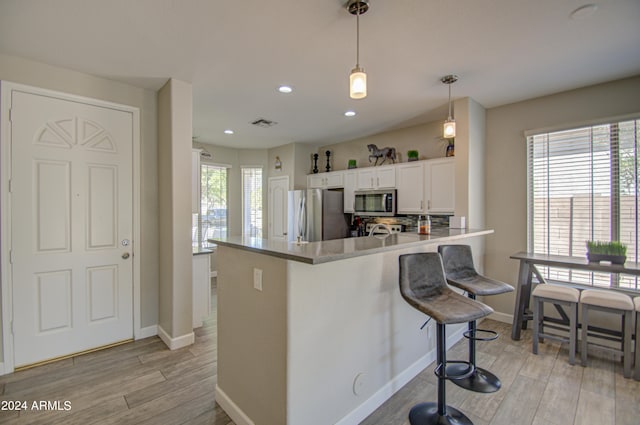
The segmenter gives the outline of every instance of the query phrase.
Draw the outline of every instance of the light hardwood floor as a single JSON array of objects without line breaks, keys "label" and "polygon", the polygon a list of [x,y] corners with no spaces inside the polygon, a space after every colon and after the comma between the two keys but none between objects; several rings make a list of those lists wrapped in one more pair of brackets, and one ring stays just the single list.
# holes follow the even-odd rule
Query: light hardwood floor
[{"label": "light hardwood floor", "polygon": [[[34,401],[59,401],[64,410],[64,400],[72,403],[69,411],[0,411],[0,424],[76,424],[80,425],[99,424],[152,424],[157,425],[172,424],[198,424],[233,425],[232,421],[214,400],[217,366],[216,333],[216,316],[215,309],[202,327],[195,330],[195,345],[170,352],[159,338],[152,337],[97,352],[79,356],[0,377],[0,401],[26,401],[30,409]],[[215,285],[212,298],[215,307]]]},{"label": "light hardwood floor", "polygon": [[[499,331],[500,337],[495,341],[478,343],[477,364],[499,375],[503,387],[494,394],[478,394],[461,389],[451,382],[447,382],[447,404],[460,409],[477,425],[640,425],[640,382],[623,378],[621,362],[612,354],[596,349],[589,352],[589,365],[585,368],[579,365],[579,355],[577,365],[569,366],[567,346],[548,341],[540,345],[538,356],[531,353],[531,330],[523,331],[522,341],[510,340],[511,325],[486,319],[479,327]],[[360,425],[409,425],[407,415],[412,406],[421,402],[437,400],[436,386],[437,381],[431,365],[399,391]],[[447,359],[467,359],[467,344],[466,340],[458,343],[447,352]]]},{"label": "light hardwood floor", "polygon": [[[214,311],[203,327],[196,330],[195,345],[171,352],[155,337],[0,377],[0,401],[27,401],[30,408],[33,401],[71,401],[71,411],[36,411],[16,412],[0,411],[0,424],[155,424],[196,424],[235,425],[213,399],[216,379],[216,324]],[[589,368],[568,365],[566,348],[552,341],[541,345],[539,355],[531,354],[531,331],[524,331],[522,341],[510,340],[510,325],[487,320],[480,327],[497,330],[501,335],[497,341],[478,343],[478,364],[499,375],[504,387],[494,394],[475,394],[447,382],[447,403],[463,411],[478,425],[593,425],[640,425],[640,382],[622,378],[621,364],[608,353],[590,352]],[[436,401],[436,379],[431,365],[398,392],[364,421],[361,425],[407,425],[409,408],[421,401]],[[466,358],[466,339],[453,346],[447,353],[449,359]]]}]

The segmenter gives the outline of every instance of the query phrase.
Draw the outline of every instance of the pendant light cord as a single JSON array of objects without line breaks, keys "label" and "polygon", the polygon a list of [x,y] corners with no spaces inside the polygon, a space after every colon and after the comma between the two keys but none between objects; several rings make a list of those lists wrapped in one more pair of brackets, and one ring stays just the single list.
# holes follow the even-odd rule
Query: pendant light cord
[{"label": "pendant light cord", "polygon": [[357,21],[357,34],[356,41],[357,39],[356,54],[356,67],[359,68],[359,22],[360,10],[360,6],[358,3],[357,8],[357,15],[356,13]]},{"label": "pendant light cord", "polygon": [[451,83],[448,84],[449,90],[449,102],[448,115],[448,119],[450,120],[452,119],[451,114]]}]

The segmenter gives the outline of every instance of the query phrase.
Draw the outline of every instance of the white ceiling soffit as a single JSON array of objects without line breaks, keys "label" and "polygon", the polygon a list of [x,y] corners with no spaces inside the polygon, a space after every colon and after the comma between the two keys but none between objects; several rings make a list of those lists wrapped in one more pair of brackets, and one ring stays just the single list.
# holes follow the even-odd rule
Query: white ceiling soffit
[{"label": "white ceiling soffit", "polygon": [[[170,77],[193,83],[193,132],[200,142],[240,148],[266,148],[293,142],[326,144],[355,138],[405,125],[446,118],[447,88],[439,81],[442,76],[454,73],[461,78],[452,88],[453,98],[469,96],[487,108],[607,81],[640,74],[640,0],[599,0],[595,14],[576,20],[570,14],[586,2],[571,0],[481,0],[370,0],[370,10],[360,17],[360,62],[368,74],[368,98],[351,101],[348,94],[348,74],[355,64],[356,20],[345,9],[346,0],[246,0],[242,2],[199,0],[55,0],[0,0],[0,54],[14,55],[156,90]],[[279,123],[266,129],[250,124],[258,117]],[[280,84],[292,85],[294,92],[284,95],[276,91]],[[346,118],[344,112],[351,109],[358,115]],[[223,134],[224,129],[234,129],[234,135]]]}]

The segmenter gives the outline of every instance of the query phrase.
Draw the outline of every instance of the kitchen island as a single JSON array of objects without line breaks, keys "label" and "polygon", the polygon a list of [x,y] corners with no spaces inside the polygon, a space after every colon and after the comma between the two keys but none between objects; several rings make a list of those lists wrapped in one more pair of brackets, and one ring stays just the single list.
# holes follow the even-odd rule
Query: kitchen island
[{"label": "kitchen island", "polygon": [[[434,322],[420,330],[427,317],[409,306],[402,298],[398,289],[398,256],[406,253],[435,251],[440,243],[462,243],[471,245],[474,252],[482,252],[483,239],[491,230],[439,229],[427,236],[405,233],[391,235],[385,238],[365,237],[299,244],[290,242],[236,237],[214,240],[218,247],[218,373],[216,400],[237,424],[296,425],[357,424],[435,359]],[[452,344],[459,339],[467,325],[448,326],[448,341]]]}]

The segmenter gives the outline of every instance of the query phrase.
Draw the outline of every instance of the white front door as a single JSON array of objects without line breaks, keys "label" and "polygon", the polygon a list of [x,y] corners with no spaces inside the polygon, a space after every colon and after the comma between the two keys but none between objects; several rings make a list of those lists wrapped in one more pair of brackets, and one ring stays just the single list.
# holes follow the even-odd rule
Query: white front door
[{"label": "white front door", "polygon": [[268,237],[274,239],[287,240],[287,208],[289,184],[289,178],[287,176],[269,178],[268,185],[268,191],[269,195],[268,204],[268,214],[269,218],[268,231]]},{"label": "white front door", "polygon": [[12,294],[14,347],[14,363],[17,367],[133,338],[133,275],[131,239],[133,235],[132,186],[133,116],[131,112],[91,104],[85,101],[64,99],[13,89],[11,97],[11,213]]}]

